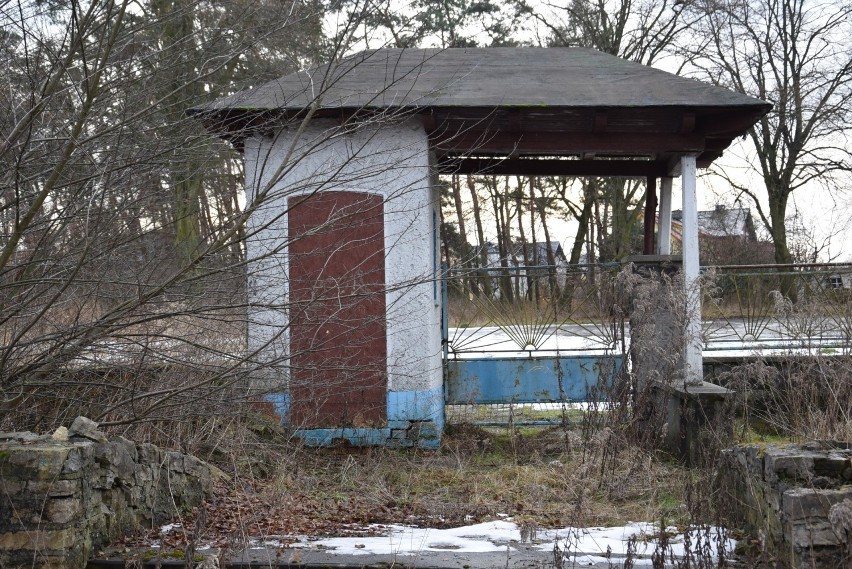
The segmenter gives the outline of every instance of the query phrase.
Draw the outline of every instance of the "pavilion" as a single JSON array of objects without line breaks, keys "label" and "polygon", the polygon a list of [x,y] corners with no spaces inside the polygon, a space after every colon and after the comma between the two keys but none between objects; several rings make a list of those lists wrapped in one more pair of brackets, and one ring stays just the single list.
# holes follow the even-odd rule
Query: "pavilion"
[{"label": "pavilion", "polygon": [[[323,445],[340,438],[359,444],[436,444],[443,424],[439,296],[434,285],[439,275],[436,221],[438,214],[437,174],[610,176],[646,178],[645,254],[670,255],[672,181],[680,176],[683,202],[683,253],[684,293],[694,292],[699,274],[696,185],[696,168],[706,167],[772,107],[767,102],[586,48],[461,48],[457,49],[384,49],[359,53],[334,64],[316,66],[188,111],[245,153],[247,200],[252,206],[247,245],[250,265],[249,303],[254,307],[249,333],[250,348],[267,355],[270,371],[263,380],[280,385],[277,410],[305,433],[307,441]],[[701,385],[700,301],[688,302],[682,384]],[[659,233],[653,234],[659,204]]]}]

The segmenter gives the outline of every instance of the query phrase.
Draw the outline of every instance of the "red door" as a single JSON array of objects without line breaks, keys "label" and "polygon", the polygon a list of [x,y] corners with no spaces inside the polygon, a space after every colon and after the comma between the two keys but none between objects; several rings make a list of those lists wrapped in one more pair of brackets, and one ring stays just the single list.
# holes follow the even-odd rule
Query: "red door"
[{"label": "red door", "polygon": [[330,191],[289,199],[289,248],[291,368],[292,425],[302,428],[372,427],[386,426],[387,354],[386,327],[384,225],[382,197],[356,192]]}]

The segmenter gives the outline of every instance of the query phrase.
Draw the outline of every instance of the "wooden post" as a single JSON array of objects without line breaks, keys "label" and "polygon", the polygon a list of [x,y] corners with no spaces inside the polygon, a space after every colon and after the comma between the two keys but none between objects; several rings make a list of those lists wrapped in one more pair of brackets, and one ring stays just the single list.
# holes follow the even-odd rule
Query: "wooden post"
[{"label": "wooden post", "polygon": [[699,283],[699,256],[696,181],[696,156],[686,155],[681,158],[682,195],[683,201],[683,233],[682,237],[683,253],[682,265],[684,278],[684,291],[686,303],[684,338],[684,380],[687,385],[701,384],[703,380],[702,344],[701,335],[701,293]]},{"label": "wooden post", "polygon": [[648,255],[654,253],[654,226],[656,218],[657,197],[656,192],[656,178],[648,175],[646,187],[646,200],[644,216],[644,235],[643,254]]},{"label": "wooden post", "polygon": [[659,217],[657,241],[657,254],[662,255],[671,255],[671,197],[673,178],[669,177],[662,177],[661,182],[659,204]]}]

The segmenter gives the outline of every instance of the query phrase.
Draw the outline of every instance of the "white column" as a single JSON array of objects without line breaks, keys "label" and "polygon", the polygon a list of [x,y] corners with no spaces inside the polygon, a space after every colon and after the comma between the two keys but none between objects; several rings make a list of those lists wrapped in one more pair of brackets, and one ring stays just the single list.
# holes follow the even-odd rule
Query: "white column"
[{"label": "white column", "polygon": [[671,203],[672,185],[673,179],[670,177],[663,177],[661,181],[659,201],[659,215],[657,245],[657,254],[662,255],[671,255]]},{"label": "white column", "polygon": [[703,380],[703,371],[701,329],[701,295],[699,283],[699,259],[696,178],[696,157],[691,155],[681,157],[682,196],[683,204],[683,232],[682,236],[683,258],[684,293],[686,298],[686,306],[684,340],[684,379],[686,384],[700,384]]}]

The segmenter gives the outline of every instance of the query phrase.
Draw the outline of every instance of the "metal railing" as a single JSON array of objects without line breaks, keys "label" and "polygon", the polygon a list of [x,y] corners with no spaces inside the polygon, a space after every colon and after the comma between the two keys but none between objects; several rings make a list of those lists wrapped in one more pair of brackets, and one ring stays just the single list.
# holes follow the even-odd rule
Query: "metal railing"
[{"label": "metal railing", "polygon": [[704,270],[703,305],[704,334],[707,347],[718,351],[731,350],[821,350],[823,354],[836,350],[843,353],[849,353],[852,334],[852,264],[809,264],[805,265],[757,265],[712,267]]},{"label": "metal railing", "polygon": [[[529,386],[522,385],[529,367],[540,376],[543,368],[567,369],[586,356],[597,356],[622,364],[628,351],[631,302],[625,263],[552,267],[492,267],[485,269],[451,269],[445,272],[445,353],[450,374],[447,386],[456,395],[448,398],[447,415],[448,422],[472,421],[481,424],[536,424],[565,421],[566,412],[575,413],[583,398],[575,393],[554,401],[546,392],[552,378],[534,377]],[[820,264],[702,267],[702,330],[705,356],[740,359],[781,356],[852,355],[852,264]],[[489,404],[458,404],[472,388],[477,398]],[[500,376],[479,386],[485,374]],[[497,395],[487,393],[495,384],[502,389]],[[545,394],[534,404],[530,393]]]},{"label": "metal railing", "polygon": [[614,326],[623,316],[612,312],[617,294],[615,279],[622,267],[620,263],[601,265],[537,266],[494,267],[473,269],[448,269],[445,280],[446,296],[448,358],[458,358],[467,354],[522,355],[563,352],[581,352],[616,349],[621,338],[620,326]]},{"label": "metal railing", "polygon": [[[630,308],[621,274],[626,263],[523,267],[451,268],[445,274],[447,357],[452,359],[474,354],[517,356],[537,354],[621,350],[629,339],[625,324]],[[810,348],[849,353],[852,336],[852,264],[801,264],[797,265],[751,265],[702,267],[703,338],[706,350],[785,350]]]}]

